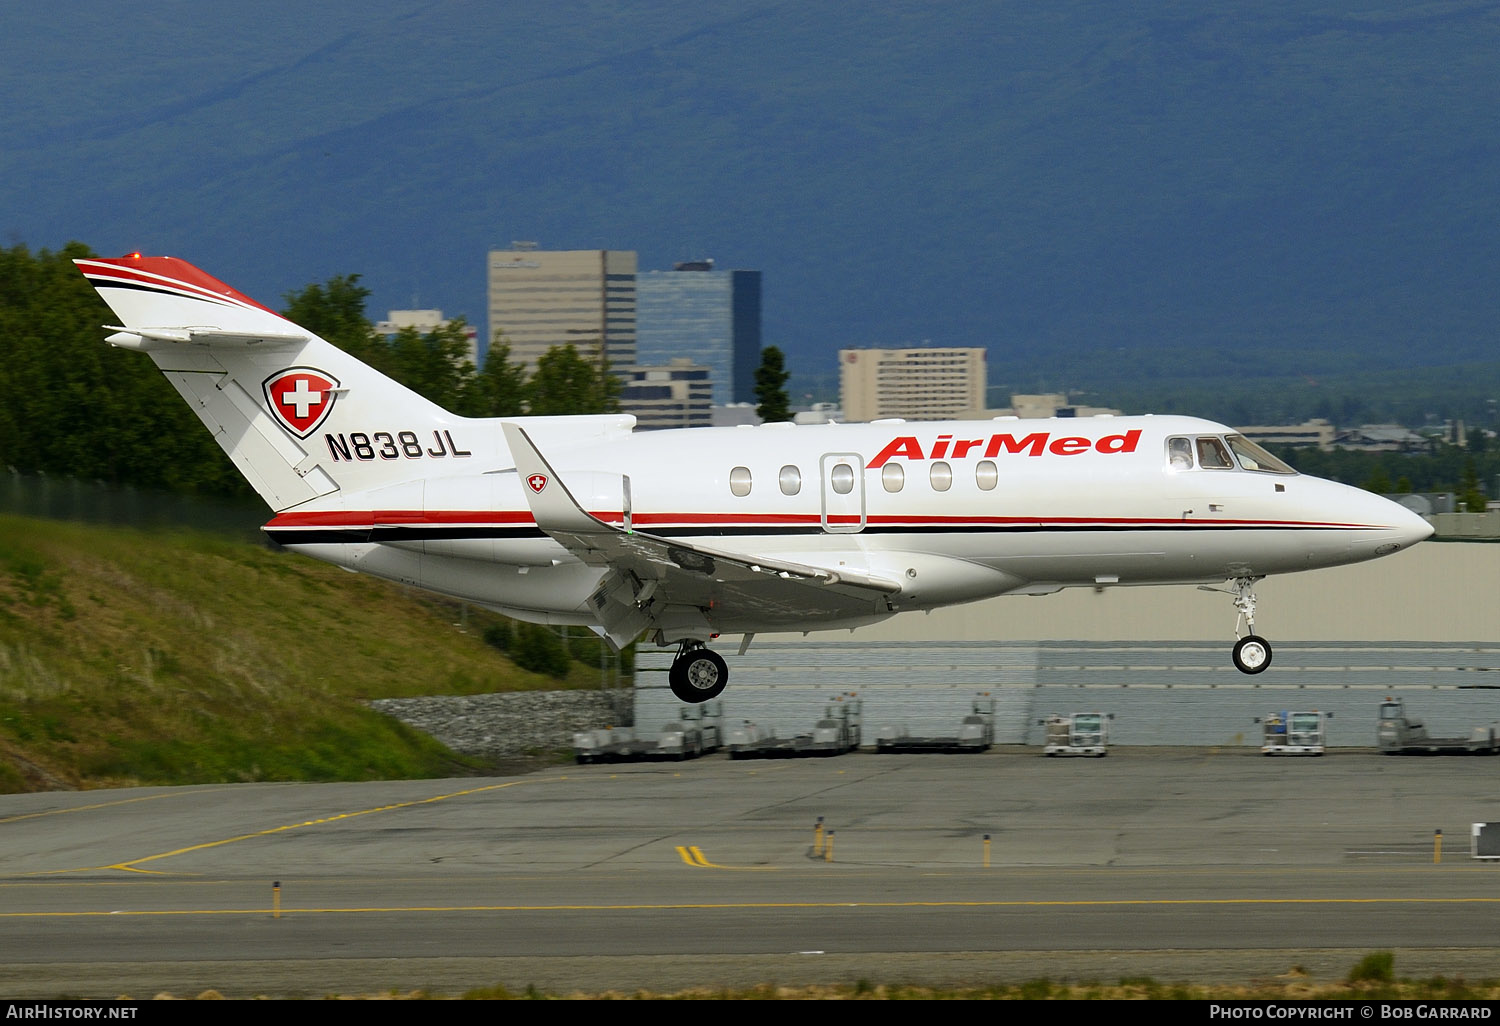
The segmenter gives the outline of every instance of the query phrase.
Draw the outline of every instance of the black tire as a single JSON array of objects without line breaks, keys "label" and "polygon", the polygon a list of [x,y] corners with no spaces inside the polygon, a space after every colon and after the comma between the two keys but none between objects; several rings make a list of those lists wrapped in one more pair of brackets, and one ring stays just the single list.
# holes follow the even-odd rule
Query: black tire
[{"label": "black tire", "polygon": [[718,697],[726,687],[728,676],[727,664],[718,654],[706,648],[697,648],[689,651],[675,661],[669,671],[669,684],[675,697],[686,703],[699,704]]},{"label": "black tire", "polygon": [[1232,656],[1234,664],[1243,674],[1259,674],[1271,665],[1273,654],[1271,644],[1262,638],[1253,634],[1239,640],[1233,647]]}]

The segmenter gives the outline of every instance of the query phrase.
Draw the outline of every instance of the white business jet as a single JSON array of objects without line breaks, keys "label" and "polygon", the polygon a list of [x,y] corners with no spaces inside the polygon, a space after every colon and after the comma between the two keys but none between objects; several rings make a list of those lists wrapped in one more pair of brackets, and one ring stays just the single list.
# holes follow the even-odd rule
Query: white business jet
[{"label": "white business jet", "polygon": [[1176,416],[713,428],[635,433],[631,415],[481,419],[455,416],[178,258],[133,256],[76,262],[121,322],[108,342],[149,354],[275,514],[264,529],[285,547],[354,570],[457,597],[530,622],[587,626],[620,647],[645,634],[657,645],[679,647],[668,679],[679,699],[698,703],[720,695],[729,676],[724,659],[706,645],[723,634],[742,634],[741,654],[756,632],[855,628],[901,613],[1004,595],[1044,595],[1064,588],[1170,584],[1219,585],[1238,609],[1232,660],[1246,674],[1270,666],[1272,646],[1255,633],[1255,582],[1268,575],[1352,563],[1396,552],[1431,536],[1432,528],[1412,511],[1364,490],[1302,475],[1223,424]]}]

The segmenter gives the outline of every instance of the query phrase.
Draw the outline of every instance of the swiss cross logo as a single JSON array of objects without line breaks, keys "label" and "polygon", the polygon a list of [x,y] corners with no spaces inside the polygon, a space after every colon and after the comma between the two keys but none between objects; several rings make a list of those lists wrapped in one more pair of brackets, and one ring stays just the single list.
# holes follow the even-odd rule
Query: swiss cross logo
[{"label": "swiss cross logo", "polygon": [[527,477],[527,485],[536,493],[541,493],[547,485],[548,479],[544,474],[535,474]]},{"label": "swiss cross logo", "polygon": [[265,380],[263,387],[270,409],[280,423],[299,438],[305,438],[320,426],[331,411],[337,397],[338,381],[321,371],[313,368],[299,367],[281,371]]}]

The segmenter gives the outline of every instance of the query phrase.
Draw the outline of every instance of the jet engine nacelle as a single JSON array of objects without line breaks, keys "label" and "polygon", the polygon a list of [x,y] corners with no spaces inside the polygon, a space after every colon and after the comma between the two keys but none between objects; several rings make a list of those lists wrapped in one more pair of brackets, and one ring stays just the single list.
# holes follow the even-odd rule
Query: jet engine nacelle
[{"label": "jet engine nacelle", "polygon": [[631,529],[631,503],[630,480],[628,476],[615,473],[599,471],[570,471],[567,476],[566,487],[581,507],[603,522]]}]

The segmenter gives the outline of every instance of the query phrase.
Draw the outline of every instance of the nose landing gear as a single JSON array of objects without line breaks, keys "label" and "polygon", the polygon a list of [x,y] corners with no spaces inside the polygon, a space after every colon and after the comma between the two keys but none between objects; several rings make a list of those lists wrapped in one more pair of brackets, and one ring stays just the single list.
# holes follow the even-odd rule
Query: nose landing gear
[{"label": "nose landing gear", "polygon": [[719,696],[727,685],[728,672],[727,665],[722,657],[699,642],[683,641],[668,673],[669,685],[675,697],[684,702],[696,704],[708,701]]},{"label": "nose landing gear", "polygon": [[1241,672],[1248,674],[1257,674],[1269,667],[1272,657],[1271,645],[1264,639],[1255,635],[1249,635],[1238,640],[1232,649],[1232,658],[1235,665]]},{"label": "nose landing gear", "polygon": [[[1232,580],[1230,589],[1203,586],[1202,590],[1223,592],[1232,595],[1238,614],[1235,629],[1237,640],[1232,649],[1232,659],[1237,669],[1246,674],[1259,674],[1271,665],[1273,653],[1270,643],[1254,633],[1255,629],[1254,621],[1256,602],[1253,587],[1260,577],[1239,577]],[[1240,633],[1242,623],[1248,632],[1244,637]]]}]

